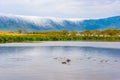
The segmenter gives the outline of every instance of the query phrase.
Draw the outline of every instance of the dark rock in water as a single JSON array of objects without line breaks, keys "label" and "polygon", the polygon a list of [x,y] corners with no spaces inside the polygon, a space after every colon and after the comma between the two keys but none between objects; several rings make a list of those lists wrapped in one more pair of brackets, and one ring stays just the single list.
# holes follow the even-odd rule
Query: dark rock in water
[{"label": "dark rock in water", "polygon": [[107,63],[109,60],[105,60],[103,59],[99,62],[103,63]]},{"label": "dark rock in water", "polygon": [[68,64],[65,62],[60,62],[63,64]]},{"label": "dark rock in water", "polygon": [[114,62],[118,62],[118,60],[114,60]]},{"label": "dark rock in water", "polygon": [[105,61],[103,60],[99,61],[102,63]]},{"label": "dark rock in water", "polygon": [[57,56],[56,58],[52,58],[54,59],[58,59]]},{"label": "dark rock in water", "polygon": [[105,60],[105,62],[108,62],[110,60]]},{"label": "dark rock in water", "polygon": [[71,59],[67,59],[66,61],[67,63],[71,62]]},{"label": "dark rock in water", "polygon": [[91,59],[93,57],[89,57],[86,59]]}]

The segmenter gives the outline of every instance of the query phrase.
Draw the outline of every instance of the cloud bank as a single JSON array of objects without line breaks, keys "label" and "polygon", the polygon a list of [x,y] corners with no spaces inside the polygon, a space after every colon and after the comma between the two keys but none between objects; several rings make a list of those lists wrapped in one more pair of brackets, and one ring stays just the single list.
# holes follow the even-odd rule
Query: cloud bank
[{"label": "cloud bank", "polygon": [[9,14],[26,15],[43,16],[59,17],[64,18],[100,18],[104,17],[113,16],[119,15],[120,11],[120,0],[0,0],[0,12],[2,13]]}]

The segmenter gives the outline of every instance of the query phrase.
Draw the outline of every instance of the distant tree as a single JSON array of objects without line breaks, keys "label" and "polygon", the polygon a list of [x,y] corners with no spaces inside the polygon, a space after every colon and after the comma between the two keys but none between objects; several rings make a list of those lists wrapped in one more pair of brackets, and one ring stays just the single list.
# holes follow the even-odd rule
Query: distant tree
[{"label": "distant tree", "polygon": [[70,32],[71,37],[72,36],[76,36],[77,35],[77,31],[73,30],[75,31]]},{"label": "distant tree", "polygon": [[106,33],[104,34],[108,36],[112,36],[116,35],[116,31],[115,28],[111,28],[107,29],[102,32]]},{"label": "distant tree", "polygon": [[20,33],[21,35],[22,32],[21,28],[20,30],[19,28],[18,33]]},{"label": "distant tree", "polygon": [[99,36],[101,33],[102,32],[98,30],[94,30],[92,31],[91,31],[93,36]]},{"label": "distant tree", "polygon": [[69,33],[69,31],[67,30],[63,30],[62,33],[64,35],[68,35]]},{"label": "distant tree", "polygon": [[90,36],[92,34],[91,31],[87,30],[85,31],[84,32],[85,37],[86,36]]}]

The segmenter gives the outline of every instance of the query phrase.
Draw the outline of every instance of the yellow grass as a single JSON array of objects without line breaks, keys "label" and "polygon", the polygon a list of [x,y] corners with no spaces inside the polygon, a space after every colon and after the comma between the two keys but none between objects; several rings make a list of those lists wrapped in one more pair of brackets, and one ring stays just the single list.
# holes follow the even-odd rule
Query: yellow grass
[{"label": "yellow grass", "polygon": [[0,36],[10,35],[11,36],[23,35],[24,34],[20,34],[13,32],[0,32]]},{"label": "yellow grass", "polygon": [[26,33],[22,34],[24,33],[19,34],[21,33],[11,32],[0,32],[0,36],[6,36],[4,35],[9,36],[34,36],[32,35],[37,36],[41,36],[39,35],[44,36],[44,34],[24,34]]}]

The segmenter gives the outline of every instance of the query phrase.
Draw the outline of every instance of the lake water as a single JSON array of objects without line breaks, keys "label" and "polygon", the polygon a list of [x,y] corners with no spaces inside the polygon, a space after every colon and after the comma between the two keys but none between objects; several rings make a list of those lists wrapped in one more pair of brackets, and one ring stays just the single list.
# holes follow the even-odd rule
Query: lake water
[{"label": "lake water", "polygon": [[[0,80],[120,80],[120,47],[120,43],[114,43],[108,42],[110,43],[104,42],[44,42],[40,43],[14,43],[4,44],[0,44]],[[62,62],[64,62],[68,59],[72,60],[71,61],[65,64],[62,64]]]}]

